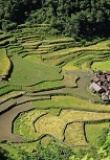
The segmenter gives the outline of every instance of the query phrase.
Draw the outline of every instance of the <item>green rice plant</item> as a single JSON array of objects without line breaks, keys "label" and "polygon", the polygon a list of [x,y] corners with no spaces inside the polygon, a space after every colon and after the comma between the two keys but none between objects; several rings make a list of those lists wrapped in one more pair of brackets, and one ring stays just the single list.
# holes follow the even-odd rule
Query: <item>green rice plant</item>
[{"label": "green rice plant", "polygon": [[82,67],[80,66],[84,65],[82,64],[88,61],[93,60],[94,56],[95,55],[85,55],[87,56],[83,56],[83,57],[78,59],[78,61],[77,59],[75,63],[74,61],[74,65],[81,69]]},{"label": "green rice plant", "polygon": [[1,34],[0,37],[0,41],[1,41],[11,38],[12,36],[8,34],[9,35],[5,34]]},{"label": "green rice plant", "polygon": [[70,88],[77,87],[77,84],[76,83],[79,77],[76,75],[72,75],[65,72],[67,71],[64,71],[64,77],[63,82],[66,87]]},{"label": "green rice plant", "polygon": [[103,70],[110,70],[110,61],[101,61],[100,59],[100,62],[94,62],[91,67],[93,70],[100,70],[98,69]]},{"label": "green rice plant", "polygon": [[11,58],[12,62],[13,62],[14,68],[11,78],[10,83],[12,85],[29,86],[34,85],[41,82],[46,81],[57,80],[61,80],[63,76],[62,75],[60,72],[61,72],[61,69],[58,67],[51,66],[51,67],[44,64],[31,62],[27,60],[23,59],[22,59],[18,56],[16,55]]},{"label": "green rice plant", "polygon": [[6,81],[1,81],[0,84],[0,89],[3,88],[8,85],[8,82]]},{"label": "green rice plant", "polygon": [[0,103],[2,103],[12,98],[23,95],[25,92],[26,91],[13,91],[11,92],[1,96],[0,99]]},{"label": "green rice plant", "polygon": [[20,53],[23,49],[23,47],[22,46],[18,46],[14,47],[16,46],[10,46],[12,47],[7,47],[7,52],[9,56],[16,55],[14,54],[19,54],[19,51]]},{"label": "green rice plant", "polygon": [[104,104],[99,104],[93,103],[89,101],[78,98],[71,96],[53,96],[52,95],[51,100],[36,101],[32,102],[33,106],[35,106],[37,108],[42,108],[46,109],[51,108],[56,108],[69,109],[82,110],[91,111],[102,112],[100,111],[104,112],[102,111],[106,112],[110,112],[110,105],[105,106]]},{"label": "green rice plant", "polygon": [[14,86],[8,85],[0,89],[0,96],[8,93],[14,91],[21,90],[21,87],[19,86]]},{"label": "green rice plant", "polygon": [[0,75],[3,76],[1,75],[6,76],[7,76],[11,67],[11,64],[9,58],[7,57],[6,50],[4,49],[0,49]]},{"label": "green rice plant", "polygon": [[38,84],[34,86],[27,87],[23,87],[23,89],[25,89],[27,91],[32,92],[41,91],[55,89],[63,88],[64,86],[62,81],[48,81],[50,82],[46,81],[48,82],[43,82]]},{"label": "green rice plant", "polygon": [[51,40],[47,39],[49,40],[45,40],[44,39],[43,44],[57,44],[70,42],[74,42],[73,38],[65,37],[63,38],[53,39]]},{"label": "green rice plant", "polygon": [[20,114],[20,115],[16,120],[14,123],[14,134],[21,135],[22,135],[25,140],[30,140],[37,139],[38,137],[37,132],[36,134],[33,126],[33,122],[36,118],[45,113],[46,113],[46,111],[40,110],[32,110],[34,111],[25,112]]},{"label": "green rice plant", "polygon": [[97,142],[99,142],[99,138],[102,134],[103,129],[105,128],[109,128],[110,123],[108,122],[99,122],[101,123],[97,123],[93,124],[95,123],[91,124],[93,123],[89,124],[87,123],[85,126],[85,131],[87,140],[89,144],[93,146],[98,147],[99,143]]},{"label": "green rice plant", "polygon": [[56,109],[52,109],[52,107],[49,111],[50,114],[54,116],[59,116],[62,110],[60,108]]},{"label": "green rice plant", "polygon": [[37,63],[41,63],[42,62],[41,57],[41,55],[37,54],[33,54],[33,52],[29,53],[29,52],[26,53],[30,54],[32,55],[26,55],[28,56],[24,57],[24,59],[30,62],[33,62],[37,64]]},{"label": "green rice plant", "polygon": [[99,43],[98,44],[85,47],[76,47],[63,49],[55,52],[51,53],[48,54],[48,57],[51,57],[51,55],[54,56],[59,56],[68,55],[72,54],[76,52],[87,51],[92,51],[90,52],[95,51],[102,51],[100,52],[104,51],[109,50],[109,49],[110,48],[105,45],[109,42],[108,41],[104,41]]},{"label": "green rice plant", "polygon": [[13,37],[11,37],[11,38],[0,41],[0,46],[2,47],[6,46],[11,43],[15,43],[16,41],[17,40]]}]

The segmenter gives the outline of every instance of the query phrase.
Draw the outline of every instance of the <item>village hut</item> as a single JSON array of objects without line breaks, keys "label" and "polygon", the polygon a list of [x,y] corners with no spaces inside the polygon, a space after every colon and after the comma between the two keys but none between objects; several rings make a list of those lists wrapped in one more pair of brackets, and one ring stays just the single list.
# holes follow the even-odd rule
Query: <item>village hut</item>
[{"label": "village hut", "polygon": [[91,82],[90,89],[94,92],[100,93],[103,92],[103,88],[102,88],[97,84],[93,82],[92,84]]}]

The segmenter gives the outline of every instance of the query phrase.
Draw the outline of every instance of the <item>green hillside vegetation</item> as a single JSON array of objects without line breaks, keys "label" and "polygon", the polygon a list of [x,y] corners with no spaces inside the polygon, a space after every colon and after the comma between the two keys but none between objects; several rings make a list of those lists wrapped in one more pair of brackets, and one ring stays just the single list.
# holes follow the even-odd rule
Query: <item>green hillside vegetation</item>
[{"label": "green hillside vegetation", "polygon": [[[0,27],[2,30],[9,31],[13,29],[18,27],[18,24],[20,24],[19,28],[23,28],[23,33],[25,30],[25,36],[28,32],[28,30],[26,30],[26,25],[35,26],[46,28],[50,25],[53,29],[51,31],[52,34],[58,34],[60,33],[66,36],[70,36],[76,38],[74,39],[79,40],[83,38],[88,39],[93,39],[97,37],[101,37],[101,38],[110,36],[109,27],[110,27],[109,12],[110,5],[109,1],[105,0],[97,0],[93,1],[83,0],[78,1],[76,0],[74,2],[71,0],[65,1],[57,0],[59,1],[45,0],[37,0],[27,1],[29,0],[22,1],[18,0],[17,2],[15,1],[10,0],[6,1],[6,0],[2,1],[2,0],[0,2],[0,11],[1,9],[0,16],[0,21],[1,19]],[[43,35],[41,31],[42,37],[49,34],[47,34]],[[35,32],[35,29],[30,32]]]}]

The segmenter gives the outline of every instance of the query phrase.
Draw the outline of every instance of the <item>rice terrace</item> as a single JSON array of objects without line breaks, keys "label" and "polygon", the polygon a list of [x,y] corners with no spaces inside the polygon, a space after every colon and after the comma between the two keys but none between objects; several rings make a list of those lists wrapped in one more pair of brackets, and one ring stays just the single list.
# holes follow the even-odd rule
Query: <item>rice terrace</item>
[{"label": "rice terrace", "polygon": [[22,146],[33,144],[33,149],[35,143],[39,141],[42,143],[48,143],[48,141],[52,140],[72,146],[86,146],[93,145],[97,146],[97,137],[100,136],[102,129],[109,126],[110,116],[110,104],[100,99],[100,95],[93,93],[89,88],[91,80],[99,70],[104,71],[110,71],[110,40],[105,40],[92,44],[82,44],[79,42],[75,42],[72,38],[56,36],[55,38],[49,37],[45,39],[43,37],[50,29],[48,25],[38,25],[30,26],[22,25],[18,27],[17,32],[13,30],[7,36],[4,32],[0,32],[0,142],[1,142],[0,146],[6,147],[6,143],[14,143],[14,146],[18,144]]}]

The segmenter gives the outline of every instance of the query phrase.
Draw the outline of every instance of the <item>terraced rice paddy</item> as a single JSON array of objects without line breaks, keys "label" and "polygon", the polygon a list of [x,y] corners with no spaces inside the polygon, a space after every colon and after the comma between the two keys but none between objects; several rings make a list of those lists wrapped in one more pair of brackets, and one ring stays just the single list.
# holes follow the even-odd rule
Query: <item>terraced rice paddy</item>
[{"label": "terraced rice paddy", "polygon": [[[0,60],[0,75],[8,75],[7,80],[1,80],[0,85],[0,140],[19,142],[32,143],[32,141],[37,141],[41,140],[42,143],[47,143],[48,140],[53,139],[61,143],[65,143],[71,146],[87,146],[92,144],[92,139],[94,135],[89,134],[93,128],[93,133],[95,134],[95,126],[101,126],[99,132],[104,128],[105,121],[109,126],[110,114],[110,104],[107,105],[101,101],[99,96],[90,92],[89,87],[90,81],[93,76],[95,71],[99,69],[104,70],[110,70],[109,64],[110,56],[110,49],[107,44],[110,44],[110,40],[103,41],[94,45],[86,46],[82,46],[80,42],[76,42],[71,38],[67,38],[58,36],[54,39],[48,36],[44,40],[44,35],[48,35],[47,30],[49,33],[49,26],[37,26],[32,28],[20,26],[17,31],[11,33],[7,36],[2,33],[0,39],[0,43],[1,47],[0,52],[1,59]],[[95,122],[94,126],[91,125]]]},{"label": "terraced rice paddy", "polygon": [[4,49],[0,49],[0,76],[7,76],[9,71],[11,67],[11,63],[8,57],[7,58],[6,50]]},{"label": "terraced rice paddy", "polygon": [[110,70],[110,61],[106,61],[102,62],[97,62],[93,63],[92,68],[95,69],[100,70],[98,69],[103,70]]}]

